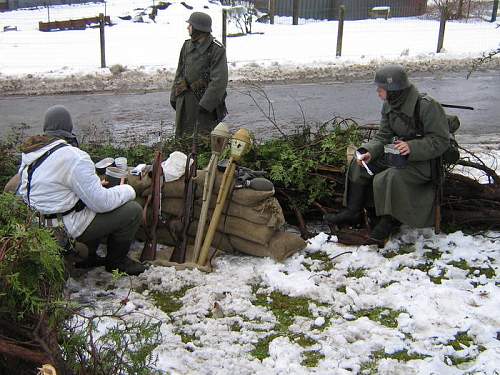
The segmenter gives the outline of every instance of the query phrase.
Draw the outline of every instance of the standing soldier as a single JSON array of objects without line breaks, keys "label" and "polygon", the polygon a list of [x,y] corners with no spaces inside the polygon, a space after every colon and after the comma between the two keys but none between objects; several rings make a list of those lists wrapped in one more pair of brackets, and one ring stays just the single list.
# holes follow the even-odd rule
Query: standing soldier
[{"label": "standing soldier", "polygon": [[170,101],[172,106],[176,111],[176,138],[192,134],[196,123],[198,123],[198,131],[202,133],[208,133],[224,118],[227,113],[225,101],[228,78],[228,71],[225,47],[211,35],[211,30],[212,21],[209,15],[201,12],[193,12],[187,21],[190,38],[185,41],[181,50],[175,78],[171,91]]},{"label": "standing soldier", "polygon": [[364,244],[376,244],[380,247],[384,246],[392,231],[396,229],[401,222],[413,227],[424,227],[433,225],[434,188],[433,183],[434,161],[446,151],[450,144],[450,137],[447,119],[441,105],[425,94],[420,94],[410,82],[404,69],[398,65],[388,65],[377,70],[375,77],[378,97],[384,101],[379,131],[373,139],[358,149],[357,162],[352,162],[349,168],[346,191],[344,202],[348,208],[338,214],[326,214],[325,218],[330,224],[354,223],[360,221],[362,210],[366,203],[366,199],[372,189],[376,213],[380,220]]}]

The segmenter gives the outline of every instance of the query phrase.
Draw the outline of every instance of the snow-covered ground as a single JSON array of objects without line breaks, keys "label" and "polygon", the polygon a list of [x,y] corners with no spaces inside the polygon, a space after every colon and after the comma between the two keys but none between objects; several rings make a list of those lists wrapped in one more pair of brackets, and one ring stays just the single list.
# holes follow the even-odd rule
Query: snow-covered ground
[{"label": "snow-covered ground", "polygon": [[[335,57],[338,22],[306,22],[300,25],[253,23],[252,35],[227,38],[227,55],[232,79],[278,79],[291,78],[308,79],[316,77],[356,74],[358,70],[372,70],[374,65],[390,60],[396,60],[409,64],[420,65],[429,70],[445,69],[450,61],[461,61],[475,58],[488,51],[498,48],[500,40],[500,30],[495,23],[475,20],[447,22],[443,53],[435,54],[439,25],[438,20],[411,18],[393,18],[345,22],[342,58]],[[136,81],[145,79],[141,73],[158,78],[162,75],[170,79],[175,70],[181,45],[188,36],[185,21],[192,11],[205,11],[213,17],[213,34],[220,39],[222,27],[222,7],[217,1],[193,0],[187,2],[195,9],[190,10],[176,0],[167,9],[159,11],[154,24],[145,14],[143,24],[117,18],[124,15],[135,15],[152,4],[146,0],[110,0],[105,3],[50,6],[50,21],[92,17],[104,13],[110,16],[114,26],[106,28],[106,59],[108,67],[119,64],[138,74]],[[41,7],[0,13],[0,31],[5,26],[17,26],[17,31],[0,32],[0,80],[15,77],[62,77],[73,78],[93,76],[103,77],[112,76],[108,69],[100,69],[99,32],[97,28],[83,30],[43,32],[38,30],[38,22],[48,20],[47,8]],[[229,25],[229,32],[237,32],[234,23]],[[499,65],[496,58],[493,65]]]},{"label": "snow-covered ground", "polygon": [[[390,241],[384,250],[379,251],[374,247],[350,247],[337,244],[335,239],[321,233],[311,240],[307,248],[280,264],[270,259],[245,256],[223,255],[214,260],[215,271],[208,274],[195,270],[176,271],[173,267],[154,267],[132,280],[138,292],[132,292],[124,308],[134,320],[153,317],[162,321],[162,344],[154,351],[158,356],[157,367],[169,374],[451,374],[498,374],[500,370],[500,295],[499,282],[500,248],[496,239],[499,233],[472,236],[461,233],[435,235],[431,229],[413,230],[404,227],[402,232]],[[100,268],[77,280],[70,280],[69,287],[72,299],[96,302],[97,309],[115,307],[128,296],[129,280],[114,281]],[[153,291],[172,293],[180,290],[178,310],[167,314],[154,305]]]}]

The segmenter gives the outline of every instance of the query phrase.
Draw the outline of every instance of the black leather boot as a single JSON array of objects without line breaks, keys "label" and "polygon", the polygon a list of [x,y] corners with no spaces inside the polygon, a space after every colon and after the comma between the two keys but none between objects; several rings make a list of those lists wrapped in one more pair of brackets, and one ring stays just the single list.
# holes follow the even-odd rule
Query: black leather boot
[{"label": "black leather boot", "polygon": [[365,202],[365,198],[366,186],[350,182],[349,186],[347,200],[347,208],[336,214],[325,214],[322,218],[330,224],[355,224],[360,222],[362,215],[361,215],[363,207]]},{"label": "black leather boot", "polygon": [[367,245],[376,244],[379,248],[383,248],[387,242],[391,234],[392,234],[400,227],[400,223],[391,216],[389,215],[382,215],[380,220],[374,228],[370,234],[369,238],[365,244]]},{"label": "black leather boot", "polygon": [[108,244],[105,267],[106,271],[111,272],[116,269],[121,272],[126,273],[130,275],[137,275],[145,271],[147,267],[138,262],[131,259],[127,257],[130,247],[132,241],[117,241],[109,240]]}]

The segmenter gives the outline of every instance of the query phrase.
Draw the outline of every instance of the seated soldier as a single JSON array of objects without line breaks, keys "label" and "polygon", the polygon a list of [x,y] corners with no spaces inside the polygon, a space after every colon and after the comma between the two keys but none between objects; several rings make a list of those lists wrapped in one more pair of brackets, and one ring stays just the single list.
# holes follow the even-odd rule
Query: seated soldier
[{"label": "seated soldier", "polygon": [[[65,107],[58,105],[48,109],[45,115],[43,128],[44,134],[30,137],[22,146],[22,159],[19,171],[20,183],[17,191],[28,205],[43,215],[47,225],[60,220],[69,236],[88,246],[90,256],[82,266],[93,266],[104,265],[106,270],[110,272],[115,269],[135,276],[145,270],[144,266],[128,258],[127,254],[140,224],[142,208],[135,200],[135,190],[130,186],[124,183],[106,190],[96,173],[94,164],[87,153],[79,149],[76,137],[72,132],[73,126],[71,115]],[[104,260],[95,254],[101,239],[107,238],[107,253]]]},{"label": "seated soldier", "polygon": [[[401,222],[413,227],[424,227],[433,225],[434,191],[432,180],[432,161],[442,155],[451,143],[446,115],[441,105],[427,95],[421,95],[409,81],[405,70],[400,65],[389,65],[381,68],[376,72],[375,81],[379,98],[384,101],[382,109],[382,116],[379,130],[373,139],[358,149],[358,158],[353,159],[349,167],[344,198],[344,204],[348,207],[338,214],[326,214],[324,219],[331,224],[353,224],[360,221],[368,192],[372,188],[376,214],[379,220],[364,244],[376,244],[382,248],[393,231],[398,228]],[[396,154],[387,154],[384,159],[384,152],[392,151]],[[369,174],[363,163],[374,175]]]}]

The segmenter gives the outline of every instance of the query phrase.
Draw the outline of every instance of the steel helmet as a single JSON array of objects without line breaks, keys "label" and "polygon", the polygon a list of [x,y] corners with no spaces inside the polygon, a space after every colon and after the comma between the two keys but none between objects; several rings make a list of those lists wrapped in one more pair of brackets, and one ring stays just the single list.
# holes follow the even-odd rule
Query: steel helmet
[{"label": "steel helmet", "polygon": [[211,18],[208,14],[201,12],[193,12],[187,21],[191,26],[192,24],[193,29],[201,31],[210,33],[212,31],[211,27],[212,23],[212,19]]},{"label": "steel helmet", "polygon": [[404,69],[401,65],[387,65],[380,68],[376,71],[375,78],[375,82],[377,86],[384,89],[388,91],[399,91],[408,88],[410,84],[408,77]]}]

